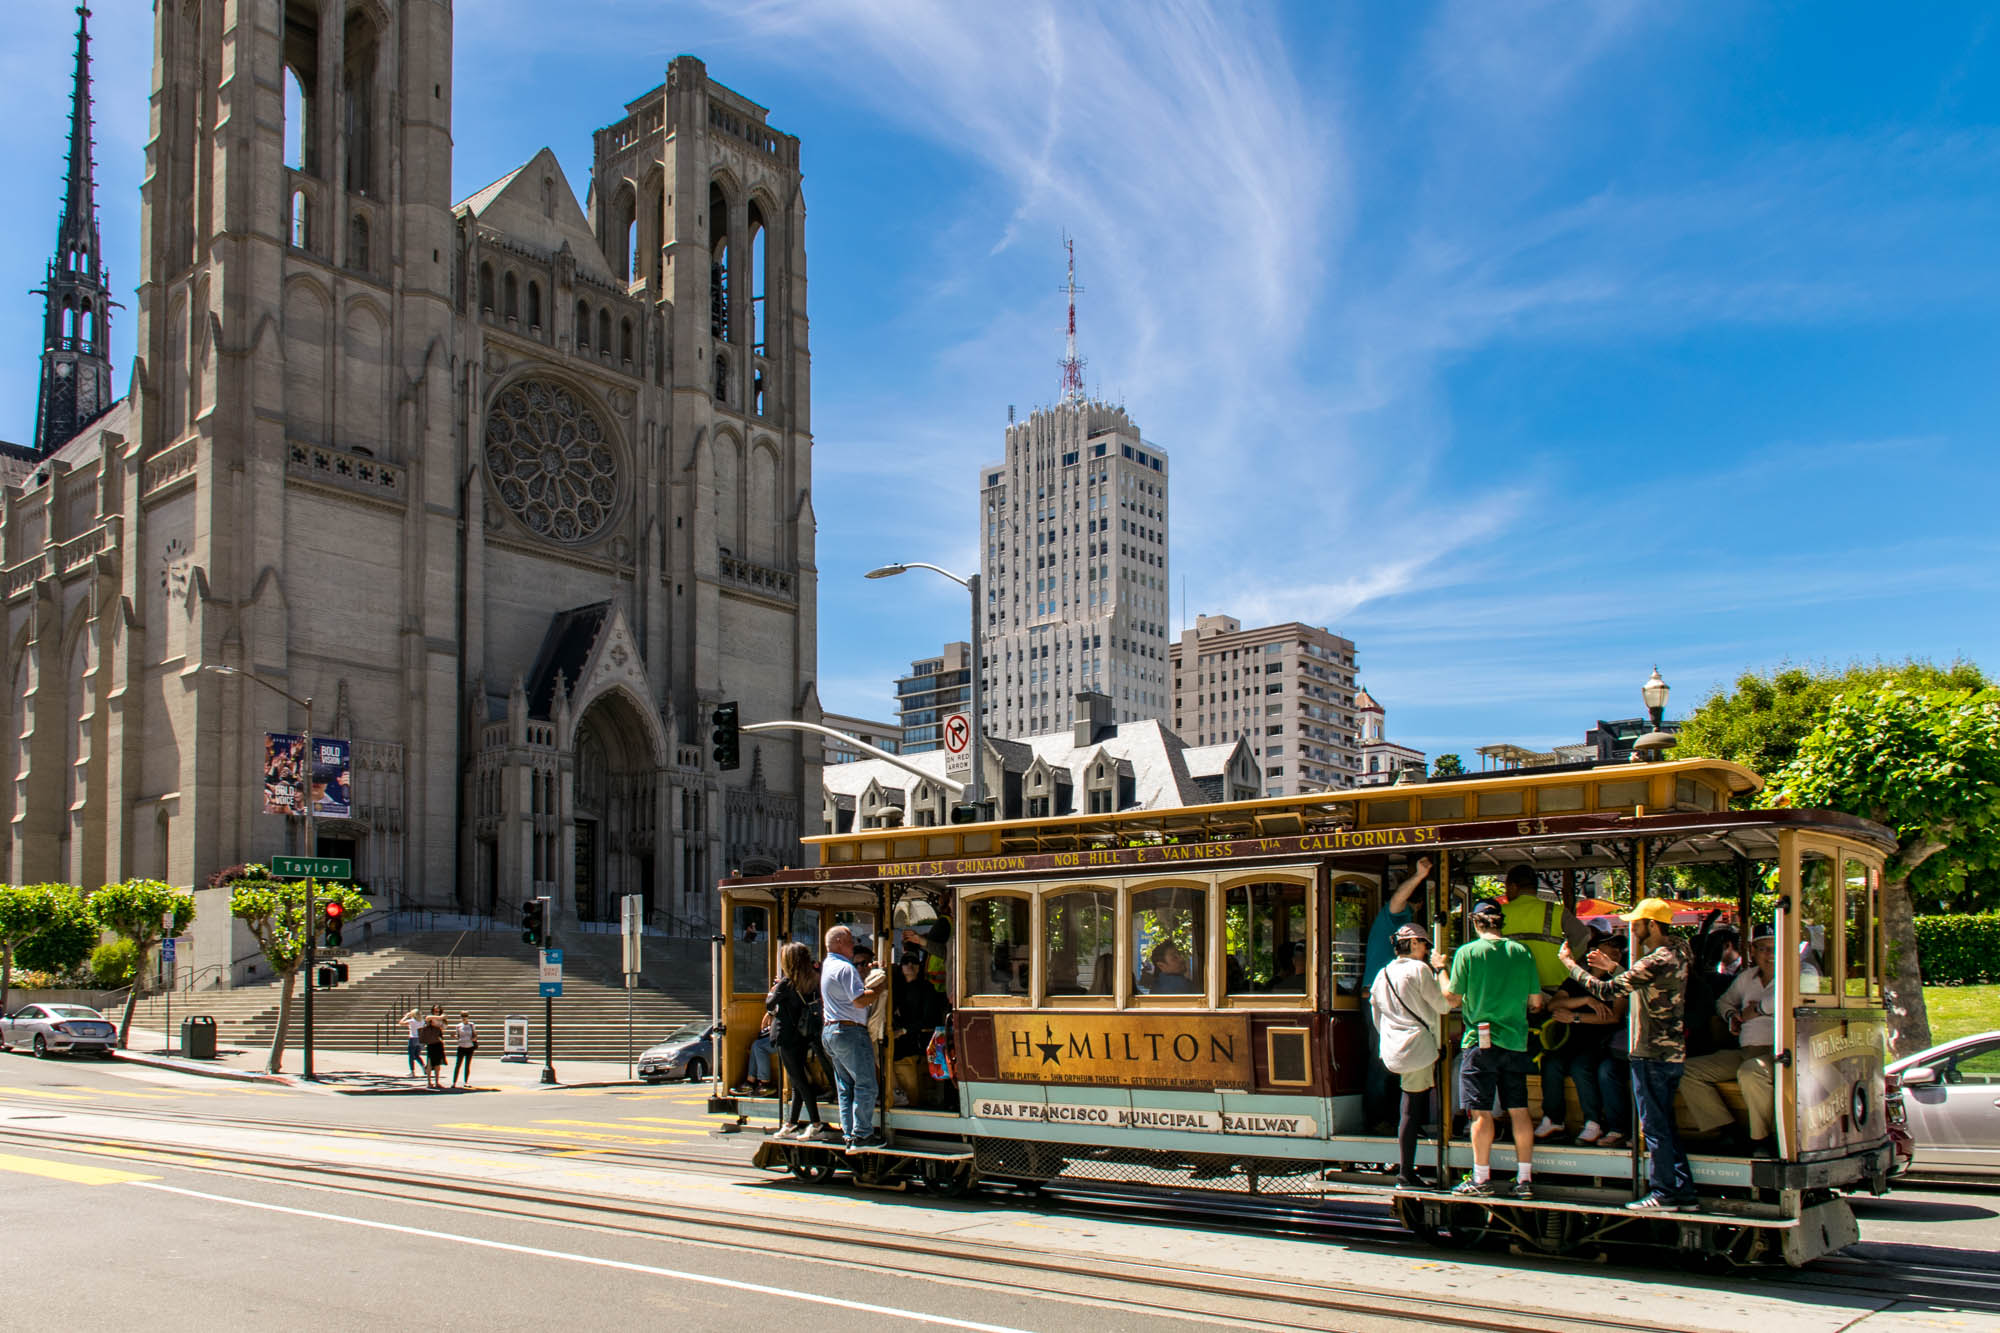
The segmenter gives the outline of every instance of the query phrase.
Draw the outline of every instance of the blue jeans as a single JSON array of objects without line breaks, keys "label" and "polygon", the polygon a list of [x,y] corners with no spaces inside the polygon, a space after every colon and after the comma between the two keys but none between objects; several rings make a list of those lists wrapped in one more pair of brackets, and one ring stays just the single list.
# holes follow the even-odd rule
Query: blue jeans
[{"label": "blue jeans", "polygon": [[1695,1197],[1689,1161],[1678,1140],[1673,1108],[1674,1098],[1684,1071],[1683,1063],[1637,1058],[1630,1060],[1633,1092],[1639,1107],[1642,1131],[1649,1160],[1649,1182],[1653,1195],[1676,1202],[1692,1201]]},{"label": "blue jeans", "polygon": [[[1627,1135],[1631,1133],[1631,1074],[1628,1060],[1608,1053],[1600,1053],[1591,1071],[1590,1083],[1595,1104],[1595,1114],[1586,1105],[1586,1115],[1595,1119],[1604,1131]],[[1584,1101],[1584,1079],[1578,1079],[1579,1101]]]},{"label": "blue jeans", "polygon": [[851,1141],[865,1137],[873,1132],[878,1089],[875,1065],[875,1048],[866,1027],[827,1024],[822,1035],[822,1045],[829,1059],[837,1098],[839,1122],[844,1136]]},{"label": "blue jeans", "polygon": [[773,1081],[773,1044],[768,1034],[760,1034],[753,1043],[749,1052],[749,1070],[751,1079],[762,1084]]}]

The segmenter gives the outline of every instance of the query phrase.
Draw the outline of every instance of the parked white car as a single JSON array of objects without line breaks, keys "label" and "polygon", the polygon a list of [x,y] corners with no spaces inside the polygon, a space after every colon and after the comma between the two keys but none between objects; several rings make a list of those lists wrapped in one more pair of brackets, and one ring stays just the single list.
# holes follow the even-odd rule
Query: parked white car
[{"label": "parked white car", "polygon": [[103,1058],[112,1058],[117,1044],[117,1027],[96,1010],[82,1005],[37,1003],[23,1006],[0,1021],[0,1047],[31,1047],[37,1057],[45,1058],[53,1054],[95,1054]]}]

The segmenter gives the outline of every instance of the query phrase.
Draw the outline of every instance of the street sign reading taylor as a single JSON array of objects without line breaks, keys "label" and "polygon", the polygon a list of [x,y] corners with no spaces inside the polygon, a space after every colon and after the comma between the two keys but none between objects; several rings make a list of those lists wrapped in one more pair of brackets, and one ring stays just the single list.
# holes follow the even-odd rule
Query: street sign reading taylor
[{"label": "street sign reading taylor", "polygon": [[309,878],[329,880],[350,880],[352,876],[352,858],[273,856],[271,864],[271,874],[277,878]]}]

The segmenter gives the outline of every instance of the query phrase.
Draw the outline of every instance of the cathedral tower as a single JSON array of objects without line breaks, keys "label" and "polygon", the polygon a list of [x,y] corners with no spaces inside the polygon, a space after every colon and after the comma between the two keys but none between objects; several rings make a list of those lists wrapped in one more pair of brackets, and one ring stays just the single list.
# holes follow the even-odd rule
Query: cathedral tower
[{"label": "cathedral tower", "polygon": [[41,294],[46,298],[44,343],[34,448],[47,455],[108,409],[113,401],[109,355],[109,284],[103,265],[95,202],[89,60],[88,7],[78,7],[79,16],[64,206],[56,247]]}]

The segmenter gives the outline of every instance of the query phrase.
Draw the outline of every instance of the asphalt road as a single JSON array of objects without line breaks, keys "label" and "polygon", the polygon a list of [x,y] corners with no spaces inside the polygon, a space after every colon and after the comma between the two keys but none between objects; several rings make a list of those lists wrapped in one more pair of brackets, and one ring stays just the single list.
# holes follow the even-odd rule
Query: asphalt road
[{"label": "asphalt road", "polygon": [[[1407,1241],[1304,1239],[1105,1216],[989,1196],[950,1205],[919,1196],[817,1188],[745,1169],[760,1134],[716,1135],[699,1088],[566,1088],[403,1096],[344,1096],[303,1088],[242,1085],[137,1067],[0,1055],[0,1198],[5,1198],[12,1311],[82,1329],[138,1321],[165,1329],[256,1321],[256,1327],[341,1328],[415,1324],[502,1329],[673,1321],[676,1327],[739,1329],[749,1320],[865,1321],[869,1326],[1131,1330],[1292,1325],[1352,1329],[1429,1326],[1398,1302],[1436,1296],[1439,1312],[1546,1311],[1546,1328],[1599,1316],[1615,1327],[1802,1329],[2000,1328],[2000,1194],[1922,1190],[1856,1202],[1864,1244],[1825,1270],[1714,1281],[1653,1270],[1440,1254]],[[1909,1292],[1885,1290],[1883,1262],[1912,1275]],[[1059,1273],[1008,1260],[1045,1254],[1071,1264]],[[1341,1291],[1391,1294],[1341,1303]]]}]

